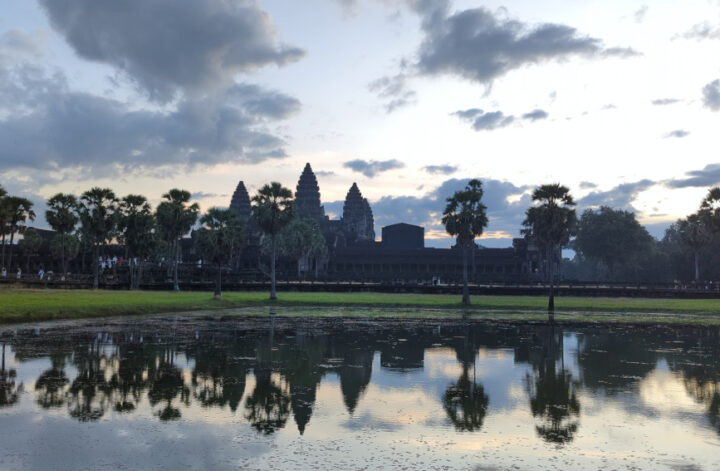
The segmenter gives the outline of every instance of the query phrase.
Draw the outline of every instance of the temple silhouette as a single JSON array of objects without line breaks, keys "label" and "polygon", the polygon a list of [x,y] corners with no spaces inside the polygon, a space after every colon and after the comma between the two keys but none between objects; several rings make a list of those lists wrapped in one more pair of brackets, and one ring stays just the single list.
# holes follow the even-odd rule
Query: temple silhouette
[{"label": "temple silhouette", "polygon": [[[329,251],[322,259],[312,261],[310,270],[316,277],[333,280],[401,281],[414,282],[452,282],[462,279],[462,252],[456,245],[448,249],[425,247],[425,231],[423,227],[402,222],[382,227],[380,241],[376,240],[374,217],[370,203],[362,194],[357,184],[353,183],[346,195],[341,219],[331,219],[325,212],[317,179],[309,163],[304,168],[297,183],[295,195],[295,217],[315,220],[319,224]],[[486,248],[474,244],[469,265],[470,277],[472,281],[531,281],[538,278],[539,252],[535,246],[520,238],[515,238],[510,248]],[[248,246],[243,254],[241,263],[244,269],[258,268],[262,263],[259,258],[260,235],[252,220],[250,198],[243,181],[239,181],[229,207],[245,222],[250,234]],[[297,260],[281,260],[278,266],[280,273],[297,274]]]}]

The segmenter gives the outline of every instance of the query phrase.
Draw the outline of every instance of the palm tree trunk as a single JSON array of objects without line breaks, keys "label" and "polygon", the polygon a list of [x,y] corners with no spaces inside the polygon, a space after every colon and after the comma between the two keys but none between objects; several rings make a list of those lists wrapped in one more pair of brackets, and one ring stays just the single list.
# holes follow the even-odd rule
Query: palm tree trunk
[{"label": "palm tree trunk", "polygon": [[275,237],[273,234],[271,237],[271,243],[272,247],[271,254],[271,287],[270,300],[277,300],[276,289],[276,248]]},{"label": "palm tree trunk", "polygon": [[11,232],[10,235],[9,251],[8,260],[8,266],[12,266],[13,250],[14,232]]},{"label": "palm tree trunk", "polygon": [[699,281],[700,279],[699,264],[699,254],[697,250],[694,253],[694,261],[695,277],[695,281]]},{"label": "palm tree trunk", "polygon": [[467,244],[463,244],[463,281],[462,304],[465,305],[470,305],[469,289],[468,282],[468,249]]},{"label": "palm tree trunk", "polygon": [[98,247],[95,243],[93,246],[93,264],[94,268],[93,273],[94,273],[93,286],[94,291],[99,288],[99,258]]},{"label": "palm tree trunk", "polygon": [[179,242],[176,238],[175,242],[174,259],[173,263],[174,271],[174,284],[173,288],[175,292],[180,291],[179,287],[178,276],[178,266],[179,246]]},{"label": "palm tree trunk", "polygon": [[549,291],[548,310],[549,322],[552,323],[554,322],[554,308],[555,310],[554,301],[554,265],[553,261],[551,257],[552,250],[549,246],[547,249],[547,257],[548,265],[549,281],[550,287]]},{"label": "palm tree trunk", "polygon": [[222,277],[221,264],[217,262],[217,270],[215,287],[214,298],[216,299],[220,299],[221,297],[221,275]]},{"label": "palm tree trunk", "polygon": [[65,233],[61,233],[61,255],[62,275],[64,276],[66,273],[65,250]]},{"label": "palm tree trunk", "polygon": [[[6,235],[3,231],[2,238],[2,250],[1,248],[2,254],[2,266],[5,266],[5,245]],[[4,229],[2,228],[0,228],[0,229]]]}]

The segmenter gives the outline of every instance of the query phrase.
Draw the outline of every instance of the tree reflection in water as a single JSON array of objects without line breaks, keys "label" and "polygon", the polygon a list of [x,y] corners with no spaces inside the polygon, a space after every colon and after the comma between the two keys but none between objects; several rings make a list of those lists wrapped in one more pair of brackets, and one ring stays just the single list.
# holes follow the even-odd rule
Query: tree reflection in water
[{"label": "tree reflection in water", "polygon": [[[536,431],[545,441],[553,443],[566,443],[572,441],[579,426],[579,418],[580,404],[576,393],[579,383],[573,379],[571,373],[564,368],[562,344],[563,340],[563,331],[556,332],[553,327],[549,327],[546,335],[542,336],[541,349],[541,355],[533,364],[533,373],[527,375],[526,379],[532,415],[543,422],[536,424]],[[561,365],[559,372],[556,366],[559,360]]]},{"label": "tree reflection in water", "polygon": [[23,383],[16,384],[16,371],[13,369],[7,371],[5,367],[5,345],[3,342],[2,347],[2,356],[0,362],[0,408],[14,406],[19,400],[19,396],[23,390]]},{"label": "tree reflection in water", "polygon": [[[474,370],[477,347],[466,326],[463,337],[463,342],[461,346],[456,347],[456,358],[462,365],[463,371],[458,381],[448,386],[442,398],[443,407],[449,419],[457,431],[479,431],[482,427],[489,403],[489,398],[485,392],[484,387],[476,382]],[[473,368],[473,379],[469,379],[469,371],[471,364]]]},{"label": "tree reflection in water", "polygon": [[65,398],[68,388],[69,381],[64,370],[65,364],[65,355],[61,353],[55,353],[51,354],[52,367],[42,373],[35,383],[35,391],[38,393],[37,402],[42,408],[59,408],[65,404]]},{"label": "tree reflection in water", "polygon": [[164,352],[156,368],[151,368],[148,375],[151,379],[151,386],[148,392],[148,397],[151,407],[163,402],[165,403],[163,409],[155,413],[162,421],[177,420],[181,418],[181,413],[179,408],[173,407],[173,401],[176,397],[180,396],[180,402],[186,406],[190,406],[190,392],[183,379],[181,370],[174,366],[174,352],[168,347]]}]

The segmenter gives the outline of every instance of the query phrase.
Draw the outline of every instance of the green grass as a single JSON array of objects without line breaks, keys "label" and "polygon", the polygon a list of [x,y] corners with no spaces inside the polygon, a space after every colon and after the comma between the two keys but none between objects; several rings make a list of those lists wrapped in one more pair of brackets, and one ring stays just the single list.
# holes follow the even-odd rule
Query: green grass
[{"label": "green grass", "polygon": [[[463,314],[478,317],[544,320],[547,298],[539,296],[473,296],[471,308],[462,308],[459,295],[365,293],[342,293],[280,292],[278,301],[270,303],[267,292],[225,292],[221,301],[212,299],[211,293],[203,292],[106,291],[5,289],[0,289],[0,323],[23,322],[56,319],[65,319],[172,312],[230,309],[234,312],[239,308],[278,307],[288,314],[303,315],[331,315],[383,317],[452,317]],[[557,320],[578,321],[659,322],[675,322],[720,325],[720,299],[671,299],[562,297],[556,299]]]}]

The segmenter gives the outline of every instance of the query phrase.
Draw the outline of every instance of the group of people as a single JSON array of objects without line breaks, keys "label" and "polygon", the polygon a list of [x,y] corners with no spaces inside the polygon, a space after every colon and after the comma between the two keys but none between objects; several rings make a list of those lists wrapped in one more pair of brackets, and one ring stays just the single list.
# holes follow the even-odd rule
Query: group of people
[{"label": "group of people", "polygon": [[[44,280],[47,274],[49,280],[53,272],[51,271],[45,272],[44,268],[40,268],[38,272],[38,276],[40,280]],[[8,272],[6,268],[2,266],[2,270],[0,272],[0,277],[7,278]],[[16,279],[22,279],[22,269],[18,266],[16,274]]]}]

